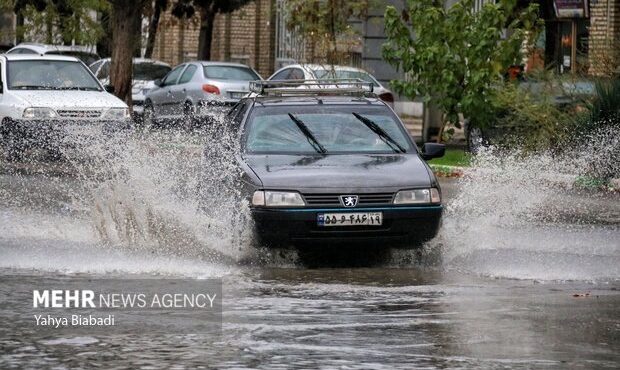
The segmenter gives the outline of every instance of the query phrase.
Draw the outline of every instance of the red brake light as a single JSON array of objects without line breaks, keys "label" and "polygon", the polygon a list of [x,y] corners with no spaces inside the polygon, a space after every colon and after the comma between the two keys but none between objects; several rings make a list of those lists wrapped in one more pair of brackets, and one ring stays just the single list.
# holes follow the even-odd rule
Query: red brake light
[{"label": "red brake light", "polygon": [[203,84],[202,86],[202,90],[207,93],[210,93],[219,95],[220,93],[220,91],[218,87],[213,85],[207,84]]},{"label": "red brake light", "polygon": [[394,98],[393,94],[389,93],[382,93],[384,94],[380,94],[379,97],[382,101],[390,103],[392,103],[394,102]]}]

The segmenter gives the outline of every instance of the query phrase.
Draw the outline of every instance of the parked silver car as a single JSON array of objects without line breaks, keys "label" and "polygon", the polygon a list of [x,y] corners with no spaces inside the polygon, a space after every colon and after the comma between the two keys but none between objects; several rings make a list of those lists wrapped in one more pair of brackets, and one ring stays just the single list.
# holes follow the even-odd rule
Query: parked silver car
[{"label": "parked silver car", "polygon": [[149,125],[160,120],[182,118],[190,118],[196,115],[211,115],[227,107],[233,105],[249,92],[249,82],[262,79],[254,69],[242,64],[218,62],[195,61],[182,64],[174,68],[161,80],[155,81],[156,87],[147,92],[144,109],[144,124]]},{"label": "parked silver car", "polygon": [[[143,112],[143,108],[145,100],[146,93],[155,87],[155,81],[164,77],[167,73],[171,71],[171,67],[166,63],[152,59],[140,58],[133,58],[133,65],[132,99],[134,115],[141,116]],[[104,86],[110,84],[110,76],[111,58],[106,58],[95,62],[88,66],[91,70]]]},{"label": "parked silver car", "polygon": [[292,64],[284,67],[276,71],[268,80],[316,80],[339,79],[359,79],[373,84],[373,91],[380,99],[388,104],[392,108],[394,108],[394,97],[393,93],[378,82],[376,78],[366,71],[362,69],[347,66],[331,65],[309,64]]}]

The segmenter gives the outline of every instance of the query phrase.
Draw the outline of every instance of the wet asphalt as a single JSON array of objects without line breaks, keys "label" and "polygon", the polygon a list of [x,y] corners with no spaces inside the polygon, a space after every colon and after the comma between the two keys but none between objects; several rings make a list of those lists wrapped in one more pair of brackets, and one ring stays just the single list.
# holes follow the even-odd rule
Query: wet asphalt
[{"label": "wet asphalt", "polygon": [[[307,268],[297,262],[293,252],[273,253],[261,250],[239,263],[224,261],[204,255],[162,254],[146,249],[102,246],[88,215],[93,209],[81,201],[81,179],[60,163],[31,165],[3,164],[0,176],[0,342],[0,369],[38,368],[121,368],[322,369],[541,369],[614,369],[620,367],[620,298],[618,198],[601,195],[589,195],[589,207],[580,208],[579,214],[563,210],[561,204],[584,196],[579,193],[559,193],[558,217],[551,225],[534,222],[526,228],[516,227],[497,235],[498,248],[470,249],[453,258],[456,248],[447,249],[441,237],[423,253],[395,252],[388,260],[376,266],[360,268]],[[192,333],[171,329],[148,329],[153,316],[134,321],[135,332],[127,334],[53,332],[38,330],[16,309],[15,292],[27,292],[34,286],[50,286],[72,278],[137,278],[222,279],[223,289],[222,332]],[[583,251],[545,250],[545,238],[557,238],[560,233],[583,245]],[[445,199],[454,199],[463,189],[457,179],[441,180]],[[504,239],[518,240],[526,246],[503,248]]]}]

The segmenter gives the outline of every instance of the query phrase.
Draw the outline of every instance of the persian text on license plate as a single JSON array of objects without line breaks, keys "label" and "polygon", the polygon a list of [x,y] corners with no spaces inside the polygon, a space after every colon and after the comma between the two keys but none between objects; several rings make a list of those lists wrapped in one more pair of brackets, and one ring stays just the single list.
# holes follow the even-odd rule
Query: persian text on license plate
[{"label": "persian text on license plate", "polygon": [[317,215],[317,222],[319,226],[352,226],[363,225],[378,226],[382,225],[383,218],[382,216],[382,212],[371,212],[367,213],[326,213]]}]

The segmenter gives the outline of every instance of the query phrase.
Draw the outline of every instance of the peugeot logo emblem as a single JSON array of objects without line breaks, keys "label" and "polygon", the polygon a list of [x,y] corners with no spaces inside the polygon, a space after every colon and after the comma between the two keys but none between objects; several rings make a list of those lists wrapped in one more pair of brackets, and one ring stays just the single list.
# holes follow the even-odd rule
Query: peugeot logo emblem
[{"label": "peugeot logo emblem", "polygon": [[343,206],[348,208],[352,208],[357,206],[359,198],[357,195],[341,195],[340,197],[340,201]]}]

